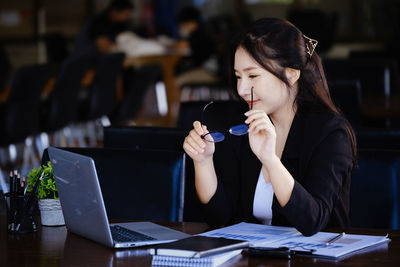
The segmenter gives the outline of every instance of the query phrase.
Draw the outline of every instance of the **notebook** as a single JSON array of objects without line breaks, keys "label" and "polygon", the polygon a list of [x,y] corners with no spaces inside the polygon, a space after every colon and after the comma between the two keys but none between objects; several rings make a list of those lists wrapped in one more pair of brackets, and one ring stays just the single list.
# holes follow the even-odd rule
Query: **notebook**
[{"label": "notebook", "polygon": [[132,247],[169,242],[184,238],[191,236],[190,235],[156,224],[149,222],[140,222],[109,224],[94,161],[89,157],[59,149],[50,146],[48,150],[53,169],[66,226],[69,231],[109,247],[120,248]]},{"label": "notebook", "polygon": [[167,256],[155,255],[152,259],[152,266],[185,266],[187,267],[192,266],[213,267],[218,266],[224,263],[242,253],[242,249],[238,249],[240,250],[235,250],[218,254],[211,256],[200,258],[181,257]]},{"label": "notebook", "polygon": [[200,236],[193,236],[188,238],[183,239],[173,242],[165,244],[158,245],[150,249],[150,254],[155,255],[186,257],[198,258],[212,255],[241,248],[248,247],[249,243],[245,241],[223,238]]}]

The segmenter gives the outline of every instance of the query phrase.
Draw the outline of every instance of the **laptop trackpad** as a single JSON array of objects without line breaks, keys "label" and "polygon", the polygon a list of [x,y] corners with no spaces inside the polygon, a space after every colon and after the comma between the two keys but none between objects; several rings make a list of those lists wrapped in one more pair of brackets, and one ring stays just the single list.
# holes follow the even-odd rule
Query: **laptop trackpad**
[{"label": "laptop trackpad", "polygon": [[162,240],[173,240],[185,238],[191,236],[191,235],[178,231],[150,222],[130,222],[128,223],[117,223],[117,224],[130,230],[139,232],[140,233],[145,234],[157,239]]}]

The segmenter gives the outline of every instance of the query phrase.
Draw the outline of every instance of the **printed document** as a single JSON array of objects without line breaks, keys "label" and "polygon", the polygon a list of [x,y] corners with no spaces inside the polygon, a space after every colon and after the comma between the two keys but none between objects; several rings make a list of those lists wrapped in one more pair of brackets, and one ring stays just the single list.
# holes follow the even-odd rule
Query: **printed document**
[{"label": "printed document", "polygon": [[280,240],[299,235],[302,235],[295,228],[287,227],[272,226],[259,224],[246,223],[242,222],[231,226],[218,229],[206,232],[199,235],[214,237],[223,237],[233,239],[245,240],[249,242],[250,246],[259,246],[264,245]]},{"label": "printed document", "polygon": [[313,257],[320,257],[337,259],[354,252],[377,245],[389,242],[388,236],[379,236],[361,235],[347,234],[328,245],[326,243],[338,235],[338,233],[320,232],[308,237],[304,236],[294,228],[245,223],[240,223],[227,227],[218,229],[200,234],[201,235],[217,237],[224,237],[234,239],[239,239],[248,241],[251,247],[270,248],[286,247],[300,255],[305,255]]}]

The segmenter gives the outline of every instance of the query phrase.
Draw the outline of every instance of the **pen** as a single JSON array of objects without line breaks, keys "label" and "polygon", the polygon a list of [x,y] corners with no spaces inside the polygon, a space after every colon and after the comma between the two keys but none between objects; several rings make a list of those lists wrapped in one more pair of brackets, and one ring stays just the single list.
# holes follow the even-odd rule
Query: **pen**
[{"label": "pen", "polygon": [[14,178],[13,173],[14,172],[10,171],[9,178],[9,188],[10,194],[13,194],[14,190]]},{"label": "pen", "polygon": [[17,194],[18,196],[22,196],[22,195],[24,191],[24,189],[22,183],[23,183],[21,177],[21,176],[19,173],[17,176]]},{"label": "pen", "polygon": [[24,188],[23,193],[24,197],[25,197],[27,189],[28,189],[28,185],[27,184],[26,179],[27,178],[23,177]]},{"label": "pen", "polygon": [[14,176],[13,174],[14,180],[14,185],[13,183],[14,189],[14,194],[17,194],[18,192],[18,185],[20,181],[19,179],[20,177],[18,175],[18,171],[16,170],[14,170]]},{"label": "pen", "polygon": [[14,231],[15,221],[15,211],[16,207],[15,198],[15,183],[16,177],[14,177],[14,175],[13,171],[10,171],[10,201],[9,218],[9,222],[8,229],[12,231]]},{"label": "pen", "polygon": [[334,237],[326,242],[325,245],[328,246],[334,242],[338,240],[344,236],[345,234],[345,232],[342,232],[342,233]]},{"label": "pen", "polygon": [[[21,219],[16,226],[16,231],[18,231],[24,218],[28,213],[29,215],[29,210],[30,210],[35,198],[36,192],[37,189],[42,180],[45,173],[43,171],[41,175],[38,179],[37,179],[33,187],[32,191],[30,191],[30,193],[26,201],[20,217]],[[34,228],[35,230],[35,227]]]}]

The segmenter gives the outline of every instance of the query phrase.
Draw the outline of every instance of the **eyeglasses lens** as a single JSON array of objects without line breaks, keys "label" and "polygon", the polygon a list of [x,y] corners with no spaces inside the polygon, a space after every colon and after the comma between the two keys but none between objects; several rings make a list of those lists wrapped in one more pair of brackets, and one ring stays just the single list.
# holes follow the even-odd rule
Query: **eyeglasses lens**
[{"label": "eyeglasses lens", "polygon": [[238,136],[243,135],[248,133],[248,125],[244,124],[239,124],[241,125],[237,125],[230,128],[229,131],[232,135],[234,135]]},{"label": "eyeglasses lens", "polygon": [[211,132],[204,136],[204,138],[205,140],[210,142],[214,142],[215,143],[220,142],[224,140],[224,134],[219,132]]}]

